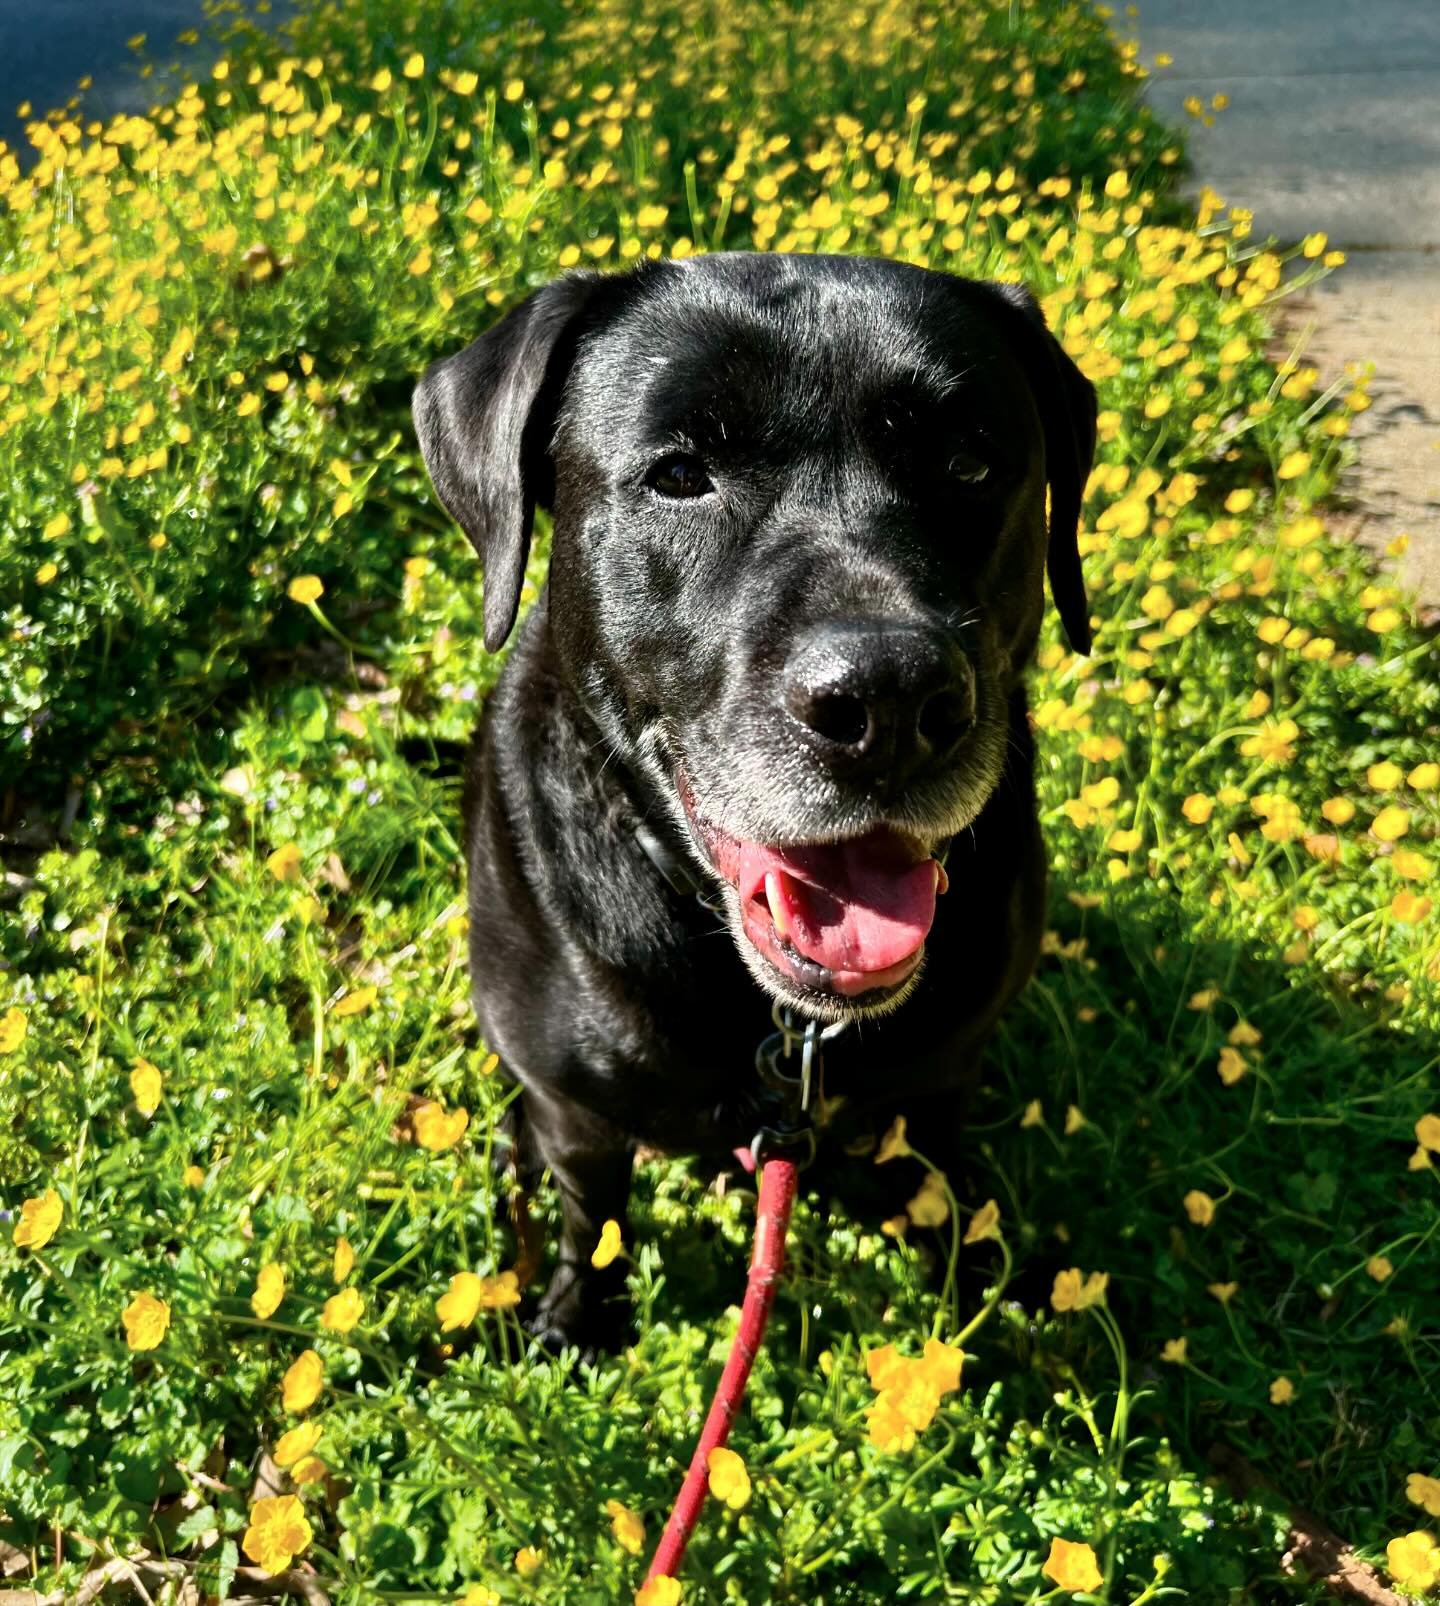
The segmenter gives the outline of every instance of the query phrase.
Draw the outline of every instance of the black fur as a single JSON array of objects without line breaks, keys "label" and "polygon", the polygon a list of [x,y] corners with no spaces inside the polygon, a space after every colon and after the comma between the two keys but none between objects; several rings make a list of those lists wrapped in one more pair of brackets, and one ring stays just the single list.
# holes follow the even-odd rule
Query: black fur
[{"label": "black fur", "polygon": [[[775,995],[815,1013],[858,1017],[827,1054],[827,1095],[845,1098],[838,1137],[878,1129],[903,1110],[938,1160],[954,1151],[961,1093],[998,1016],[1031,972],[1042,927],[1045,883],[1022,674],[1039,631],[1045,569],[1072,645],[1090,643],[1075,531],[1095,440],[1095,393],[1049,334],[1029,293],[874,259],[725,254],[605,276],[576,273],[540,289],[461,354],[431,368],[416,391],[416,428],[438,492],[474,542],[484,562],[486,646],[499,648],[516,617],[535,504],[554,509],[550,582],[523,626],[484,717],[469,768],[466,807],[474,1000],[486,1038],[522,1089],[522,1146],[554,1175],[565,1203],[560,1262],[535,1323],[549,1342],[614,1343],[624,1321],[614,1272],[595,1274],[588,1261],[605,1218],[623,1221],[636,1143],[723,1160],[753,1135],[760,1093],[752,1062]],[[950,894],[940,899],[921,974],[886,999],[827,1000],[780,982],[737,933],[735,895],[724,887],[730,929],[667,884],[636,837],[642,821],[705,882],[718,883],[694,814],[738,838],[767,844],[836,841],[886,823],[949,855]],[[956,710],[947,739],[899,759],[890,747],[836,744],[789,715],[802,643],[841,629],[893,667],[892,700],[916,656]],[[678,452],[704,462],[713,492],[680,499],[656,490],[656,464]]]}]

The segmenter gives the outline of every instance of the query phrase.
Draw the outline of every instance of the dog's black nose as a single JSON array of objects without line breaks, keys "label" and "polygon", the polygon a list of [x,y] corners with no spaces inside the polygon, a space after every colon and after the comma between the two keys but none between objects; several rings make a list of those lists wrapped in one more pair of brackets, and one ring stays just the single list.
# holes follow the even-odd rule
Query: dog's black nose
[{"label": "dog's black nose", "polygon": [[948,760],[975,720],[975,683],[971,663],[959,646],[937,629],[907,620],[855,618],[827,621],[798,637],[782,673],[782,703],[803,731],[811,750],[834,772],[860,779],[876,779],[895,791],[924,770]]}]

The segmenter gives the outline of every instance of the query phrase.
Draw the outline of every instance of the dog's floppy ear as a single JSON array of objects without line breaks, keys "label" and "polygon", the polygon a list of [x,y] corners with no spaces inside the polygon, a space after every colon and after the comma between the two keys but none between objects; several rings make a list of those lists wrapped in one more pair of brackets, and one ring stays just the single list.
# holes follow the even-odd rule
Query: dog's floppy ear
[{"label": "dog's floppy ear", "polygon": [[413,414],[422,454],[439,497],[475,546],[484,568],[484,639],[487,650],[496,652],[508,638],[518,612],[535,506],[547,504],[553,494],[553,470],[548,454],[566,374],[602,285],[612,281],[590,271],[563,276],[530,295],[463,351],[428,368],[414,395]]},{"label": "dog's floppy ear", "polygon": [[1052,597],[1073,650],[1087,655],[1092,642],[1078,543],[1083,494],[1093,463],[1096,441],[1097,402],[1095,389],[1047,328],[1039,304],[1024,285],[989,281],[982,286],[1008,307],[1012,327],[1020,335],[1019,352],[1030,379],[1043,430],[1050,499],[1047,569]]}]

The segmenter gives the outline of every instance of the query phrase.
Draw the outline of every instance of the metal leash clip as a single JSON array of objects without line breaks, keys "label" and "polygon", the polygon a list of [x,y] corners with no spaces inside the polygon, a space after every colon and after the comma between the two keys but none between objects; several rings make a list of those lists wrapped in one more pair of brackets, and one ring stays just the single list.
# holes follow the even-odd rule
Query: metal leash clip
[{"label": "metal leash clip", "polygon": [[[756,1051],[755,1066],[763,1086],[784,1101],[779,1118],[759,1127],[750,1146],[750,1156],[757,1170],[774,1151],[805,1146],[806,1156],[797,1163],[803,1167],[814,1160],[817,1142],[811,1113],[823,1098],[823,1043],[837,1036],[849,1024],[843,1021],[824,1025],[814,1019],[799,1023],[794,1011],[777,1000],[771,1011],[777,1030],[762,1041]],[[800,1061],[797,1073],[787,1067],[798,1044]]]}]

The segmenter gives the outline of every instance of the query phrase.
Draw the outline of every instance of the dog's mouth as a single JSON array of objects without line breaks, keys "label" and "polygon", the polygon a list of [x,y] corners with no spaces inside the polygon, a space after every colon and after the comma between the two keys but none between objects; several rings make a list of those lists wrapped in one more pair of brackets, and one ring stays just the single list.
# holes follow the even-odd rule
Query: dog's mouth
[{"label": "dog's mouth", "polygon": [[742,933],[763,960],[800,992],[841,998],[852,1004],[874,1004],[903,987],[919,966],[934,917],[937,897],[948,886],[943,866],[919,839],[885,825],[837,842],[775,845],[736,838],[697,816],[687,787],[680,787],[681,800],[715,871],[737,891]]}]

